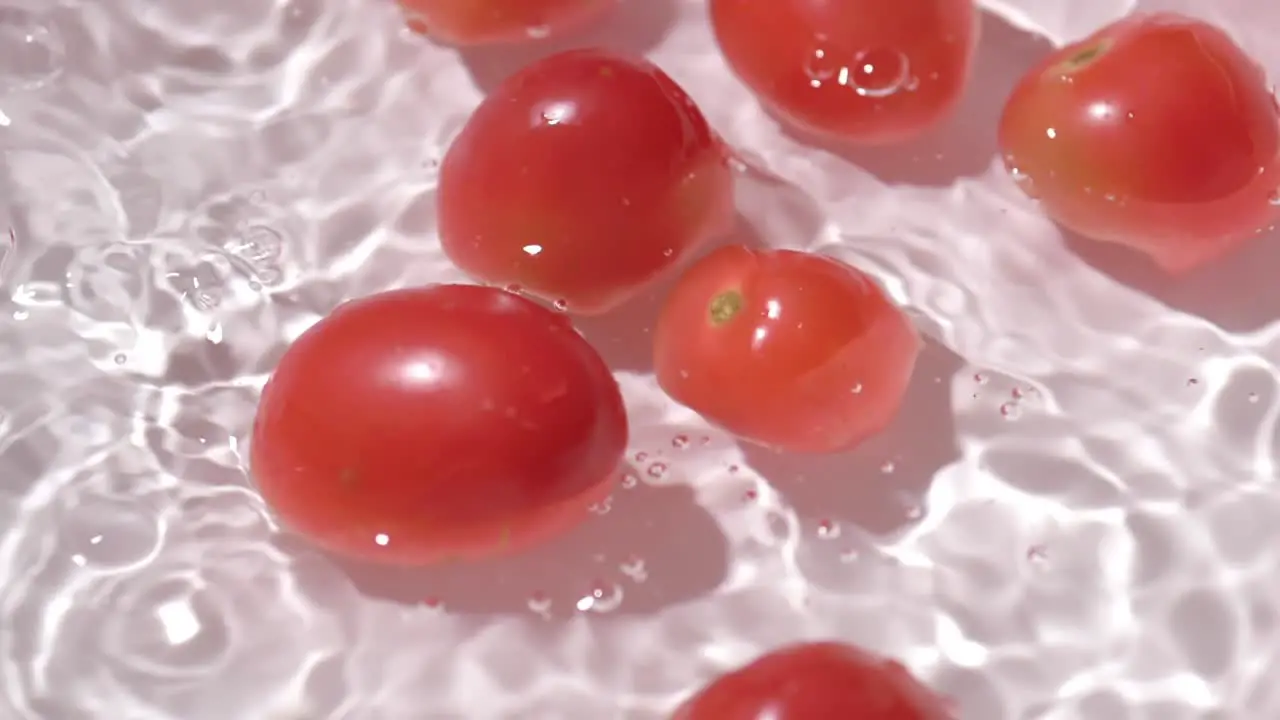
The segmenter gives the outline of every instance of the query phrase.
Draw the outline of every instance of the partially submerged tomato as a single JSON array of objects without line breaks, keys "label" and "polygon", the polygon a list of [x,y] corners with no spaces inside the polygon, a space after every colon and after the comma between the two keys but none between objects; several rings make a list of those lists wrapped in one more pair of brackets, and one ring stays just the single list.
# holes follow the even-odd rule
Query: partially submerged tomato
[{"label": "partially submerged tomato", "polygon": [[457,46],[472,46],[502,44],[545,38],[583,25],[601,16],[616,4],[618,0],[397,0],[405,12],[411,28],[442,43]]},{"label": "partially submerged tomato", "polygon": [[1280,202],[1280,113],[1263,69],[1222,30],[1196,19],[1164,13],[1128,17],[1052,54],[1023,78],[1006,103],[999,127],[999,142],[1007,167],[1024,190],[1058,223],[1086,237],[1124,245],[1145,253],[1170,273],[1184,272],[1213,259],[1276,223]]}]

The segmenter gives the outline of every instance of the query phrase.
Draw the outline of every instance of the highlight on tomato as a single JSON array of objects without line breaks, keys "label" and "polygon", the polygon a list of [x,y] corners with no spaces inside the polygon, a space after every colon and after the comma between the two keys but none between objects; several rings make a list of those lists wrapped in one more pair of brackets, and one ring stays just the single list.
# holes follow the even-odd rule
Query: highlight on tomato
[{"label": "highlight on tomato", "polygon": [[501,83],[479,106],[447,150],[440,169],[437,192],[438,226],[443,250],[460,269],[479,281],[500,286],[512,286],[573,313],[600,315],[621,305],[733,223],[733,177],[726,150],[692,99],[659,68],[643,60],[592,49],[563,52],[533,63]]},{"label": "highlight on tomato", "polygon": [[692,265],[681,277],[665,301],[654,330],[654,359],[657,382],[670,397],[742,439],[783,450],[814,453],[848,450],[885,428],[897,413],[910,382],[922,342],[909,319],[867,274],[828,256],[785,250],[755,250],[740,245],[718,248]]},{"label": "highlight on tomato", "polygon": [[543,39],[582,27],[603,16],[616,4],[618,0],[398,0],[411,29],[446,45],[466,47],[515,43]]},{"label": "highlight on tomato", "polygon": [[973,0],[912,0],[895,2],[880,0],[710,0],[710,17],[717,42],[729,67],[769,110],[793,128],[833,141],[856,144],[886,144],[904,141],[938,124],[953,112],[969,80],[979,29],[979,15]]},{"label": "highlight on tomato", "polygon": [[675,713],[672,720],[849,720],[955,720],[946,703],[912,676],[901,663],[879,657],[855,646],[834,642],[814,642],[794,645],[774,651],[713,681],[687,701]]},{"label": "highlight on tomato", "polygon": [[1264,69],[1222,30],[1201,20],[1170,13],[1129,16],[1053,53],[1020,80],[1003,109],[998,136],[1005,163],[1022,189],[1055,221],[1080,235],[1137,249],[1171,274],[1183,273],[1210,261],[1275,224],[1280,210],[1280,112]]},{"label": "highlight on tomato", "polygon": [[390,564],[419,565],[515,552],[571,528],[587,517],[587,508],[608,494],[627,442],[628,426],[621,393],[608,367],[564,315],[501,289],[467,285],[437,285],[382,293],[344,303],[293,341],[264,388],[253,427],[249,466],[258,489],[284,526],[336,555]]}]

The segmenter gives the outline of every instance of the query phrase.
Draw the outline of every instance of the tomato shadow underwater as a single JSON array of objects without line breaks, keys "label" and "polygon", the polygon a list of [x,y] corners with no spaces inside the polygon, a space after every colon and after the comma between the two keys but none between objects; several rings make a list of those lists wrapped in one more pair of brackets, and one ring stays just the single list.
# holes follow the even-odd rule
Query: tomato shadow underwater
[{"label": "tomato shadow underwater", "polygon": [[998,155],[996,129],[1006,100],[1022,75],[1053,49],[1048,40],[1016,28],[994,13],[983,11],[980,24],[980,36],[969,81],[962,97],[950,117],[916,137],[904,142],[885,146],[848,146],[810,135],[792,127],[766,110],[778,122],[782,132],[793,140],[838,156],[870,173],[886,183],[941,187],[949,186],[959,178],[980,176],[988,171],[993,157]]},{"label": "tomato shadow underwater", "polygon": [[520,69],[544,57],[573,48],[598,47],[625,55],[643,56],[660,43],[670,31],[679,16],[678,0],[619,0],[618,6],[598,22],[584,29],[545,40],[500,47],[467,48],[460,52],[461,60],[477,86],[487,93],[502,81]]},{"label": "tomato shadow underwater", "polygon": [[420,569],[405,569],[333,560],[364,596],[410,606],[441,605],[450,613],[471,615],[534,614],[550,621],[584,614],[643,615],[702,596],[717,588],[727,575],[730,557],[728,542],[712,517],[695,501],[692,490],[684,485],[658,486],[639,482],[640,473],[628,467],[619,476],[622,480],[609,500],[596,505],[588,522],[551,541],[507,557]]},{"label": "tomato shadow underwater", "polygon": [[744,461],[762,477],[794,508],[804,525],[813,526],[830,523],[855,527],[872,537],[890,536],[917,522],[924,511],[925,496],[937,471],[959,458],[951,404],[951,379],[964,364],[961,358],[942,345],[927,339],[902,406],[890,426],[852,451],[828,455],[798,456],[744,443]]},{"label": "tomato shadow underwater", "polygon": [[1280,321],[1280,293],[1276,289],[1276,275],[1280,266],[1280,231],[1273,230],[1249,240],[1222,257],[1180,276],[1173,276],[1161,270],[1143,254],[1118,245],[1090,240],[1063,229],[1067,244],[1078,257],[1090,266],[1124,285],[1147,295],[1173,309],[1202,318],[1229,332],[1241,333],[1257,331]]}]

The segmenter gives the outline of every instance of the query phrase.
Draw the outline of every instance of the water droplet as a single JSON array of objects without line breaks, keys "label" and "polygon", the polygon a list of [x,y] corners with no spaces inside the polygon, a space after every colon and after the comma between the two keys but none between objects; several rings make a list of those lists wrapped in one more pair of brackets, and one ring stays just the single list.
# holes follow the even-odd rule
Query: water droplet
[{"label": "water droplet", "polygon": [[523,287],[518,284],[512,283],[504,286],[504,290],[509,293],[518,295],[523,294]]},{"label": "water droplet", "polygon": [[634,458],[635,462],[640,463],[644,463],[649,457],[649,453],[644,451],[640,451],[635,453]]},{"label": "water droplet", "polygon": [[896,464],[892,461],[885,461],[880,467],[881,473],[886,474],[892,474],[896,469]]},{"label": "water droplet", "polygon": [[1021,415],[1021,408],[1019,404],[1014,402],[1006,402],[1001,405],[999,409],[1002,416],[1008,420],[1017,420]]},{"label": "water droplet", "polygon": [[113,362],[118,365],[124,365],[128,359],[126,354],[122,353],[119,353],[113,356]]},{"label": "water droplet", "polygon": [[669,469],[665,463],[658,462],[651,465],[647,468],[647,473],[651,478],[660,479],[666,477]]},{"label": "water droplet", "polygon": [[588,507],[588,511],[594,515],[601,516],[608,514],[612,510],[613,504],[613,499],[611,495],[602,500],[592,504]]},{"label": "water droplet", "polygon": [[630,556],[619,565],[619,571],[634,582],[639,583],[645,582],[648,578],[647,568],[644,559],[636,555]]},{"label": "water droplet", "polygon": [[669,258],[673,256],[675,251],[674,252],[674,248],[669,247],[664,249],[662,253],[664,257]]},{"label": "water droplet", "polygon": [[543,39],[548,38],[551,34],[551,27],[544,25],[532,26],[526,28],[526,35],[531,39]]},{"label": "water droplet", "polygon": [[540,591],[534,591],[528,598],[526,604],[530,611],[544,619],[550,619],[551,615],[552,601],[546,594]]},{"label": "water droplet", "polygon": [[978,372],[973,375],[974,382],[980,385],[985,385],[989,380],[988,376],[981,372]]},{"label": "water droplet", "polygon": [[620,484],[623,489],[633,489],[639,484],[640,478],[635,473],[627,472],[621,478]]},{"label": "water droplet", "polygon": [[672,446],[677,449],[686,449],[690,446],[691,442],[688,436],[683,434],[675,436],[672,440]]},{"label": "water droplet", "polygon": [[65,43],[60,33],[38,12],[18,7],[0,7],[0,90],[8,91],[29,90],[44,86],[61,74],[66,63],[66,52]]},{"label": "water droplet", "polygon": [[1268,196],[1269,203],[1273,206],[1280,206],[1280,190],[1276,191],[1272,191]]},{"label": "water droplet", "polygon": [[558,311],[565,312],[568,308],[568,304],[566,300],[562,299],[558,299],[553,302],[553,307]]},{"label": "water droplet", "polygon": [[832,521],[827,519],[819,521],[817,533],[820,539],[834,539],[839,537],[841,533],[839,525]]},{"label": "water droplet", "polygon": [[864,387],[862,383],[855,383],[850,389],[851,394],[860,394],[864,391]]},{"label": "water droplet", "polygon": [[576,606],[579,611],[586,612],[606,613],[617,610],[622,604],[624,593],[621,587],[614,583],[602,581],[596,581],[588,593],[577,601]]}]

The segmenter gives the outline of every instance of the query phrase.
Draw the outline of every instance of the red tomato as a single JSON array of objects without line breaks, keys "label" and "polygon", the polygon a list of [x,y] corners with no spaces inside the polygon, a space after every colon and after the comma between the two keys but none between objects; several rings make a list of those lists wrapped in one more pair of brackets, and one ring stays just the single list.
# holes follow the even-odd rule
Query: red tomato
[{"label": "red tomato", "polygon": [[1200,21],[1168,13],[1126,18],[1050,56],[1021,80],[1006,103],[999,129],[999,142],[1007,166],[1028,194],[1038,199],[1045,212],[1064,226],[1086,237],[1125,245],[1146,253],[1170,273],[1184,272],[1219,255],[1276,221],[1280,182],[1280,115],[1263,70],[1222,31]]},{"label": "red tomato", "polygon": [[571,311],[594,315],[615,308],[732,222],[733,180],[724,148],[691,99],[660,69],[644,61],[620,57],[598,50],[576,50],[551,56],[523,69],[496,88],[478,108],[448,150],[441,166],[438,188],[438,218],[442,244],[449,257],[465,272],[487,283],[516,286]]},{"label": "red tomato", "polygon": [[411,28],[442,43],[457,46],[471,46],[517,42],[524,40],[544,38],[583,25],[600,16],[616,4],[616,0],[398,0],[409,19]]},{"label": "red tomato", "polygon": [[655,370],[659,384],[672,398],[742,438],[776,448],[800,452],[830,452],[848,449],[885,427],[896,413],[910,380],[921,342],[911,322],[867,275],[826,256],[784,250],[758,251],[732,245],[712,252],[691,267],[668,296],[654,331]]},{"label": "red tomato", "polygon": [[734,72],[772,112],[803,131],[846,142],[880,144],[901,141],[940,121],[955,107],[966,84],[978,34],[978,15],[972,0],[725,0],[710,0],[712,26],[725,59]]},{"label": "red tomato", "polygon": [[673,720],[947,720],[952,717],[943,701],[913,678],[900,663],[876,657],[855,647],[831,642],[798,645],[778,650],[717,679],[688,701],[675,714]]},{"label": "red tomato", "polygon": [[500,289],[463,285],[439,285],[382,293],[342,305],[299,337],[285,354],[263,392],[253,430],[250,468],[263,496],[285,525],[332,552],[356,558],[399,564],[419,564],[505,552],[557,533],[585,517],[587,506],[604,496],[625,449],[628,426],[619,388],[603,361],[562,315]]}]

